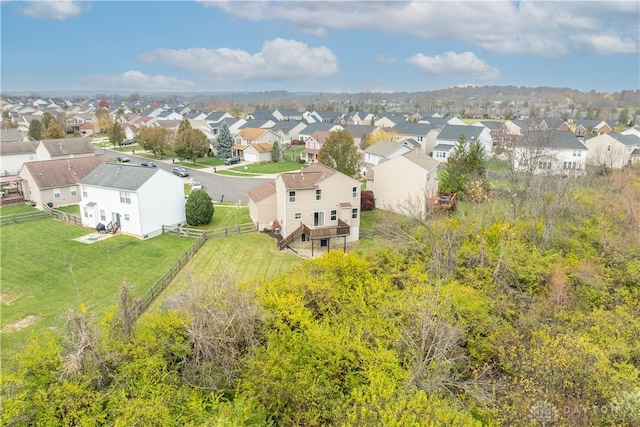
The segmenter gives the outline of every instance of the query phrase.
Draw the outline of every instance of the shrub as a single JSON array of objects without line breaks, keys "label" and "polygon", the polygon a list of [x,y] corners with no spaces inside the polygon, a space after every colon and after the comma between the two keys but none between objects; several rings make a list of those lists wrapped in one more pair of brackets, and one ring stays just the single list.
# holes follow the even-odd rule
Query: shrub
[{"label": "shrub", "polygon": [[374,210],[375,208],[375,200],[373,192],[369,190],[362,190],[361,193],[361,211],[367,211]]},{"label": "shrub", "polygon": [[214,210],[211,197],[203,190],[193,190],[188,198],[185,209],[187,223],[192,226],[208,224],[212,221]]}]

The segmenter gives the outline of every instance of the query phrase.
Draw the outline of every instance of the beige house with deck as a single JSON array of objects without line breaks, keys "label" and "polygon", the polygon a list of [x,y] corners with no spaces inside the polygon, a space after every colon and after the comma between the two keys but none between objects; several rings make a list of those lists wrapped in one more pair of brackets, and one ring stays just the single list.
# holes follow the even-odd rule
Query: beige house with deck
[{"label": "beige house with deck", "polygon": [[320,163],[315,163],[307,168],[297,172],[281,173],[273,183],[262,184],[249,192],[251,218],[261,230],[268,229],[277,237],[279,248],[300,248],[311,249],[312,256],[322,253],[334,248],[346,250],[347,246],[359,240],[360,217],[360,182]]}]

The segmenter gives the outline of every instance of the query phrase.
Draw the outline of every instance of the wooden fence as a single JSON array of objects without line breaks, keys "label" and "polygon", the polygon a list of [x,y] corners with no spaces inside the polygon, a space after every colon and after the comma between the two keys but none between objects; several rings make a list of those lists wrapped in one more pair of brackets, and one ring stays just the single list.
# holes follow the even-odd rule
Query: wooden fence
[{"label": "wooden fence", "polygon": [[43,205],[44,211],[55,218],[64,221],[69,222],[76,225],[82,225],[82,221],[79,215],[67,213],[60,210]]},{"label": "wooden fence", "polygon": [[153,301],[167,286],[171,281],[191,259],[204,244],[207,239],[207,233],[203,232],[186,251],[141,297],[137,299],[135,308],[136,316],[140,316],[150,305]]},{"label": "wooden fence", "polygon": [[181,237],[185,237],[196,238],[195,242],[188,249],[136,302],[136,315],[139,316],[148,308],[153,301],[167,286],[180,271],[191,259],[204,244],[208,239],[217,238],[256,231],[258,226],[254,223],[247,223],[234,226],[226,227],[210,230],[203,230],[186,227],[170,226],[163,226],[163,233],[172,234]]},{"label": "wooden fence", "polygon": [[0,225],[5,225],[9,224],[35,220],[49,217],[51,215],[47,212],[43,211],[35,211],[31,212],[20,213],[11,215],[5,215],[0,217]]}]

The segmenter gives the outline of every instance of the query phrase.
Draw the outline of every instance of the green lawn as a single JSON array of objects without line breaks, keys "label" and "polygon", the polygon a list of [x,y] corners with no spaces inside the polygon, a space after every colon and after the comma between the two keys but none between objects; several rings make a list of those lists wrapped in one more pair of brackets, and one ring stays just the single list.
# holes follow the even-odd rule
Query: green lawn
[{"label": "green lawn", "polygon": [[275,240],[264,233],[255,232],[210,240],[206,243],[176,277],[159,298],[155,300],[148,312],[152,312],[159,309],[167,297],[184,291],[190,281],[206,280],[219,275],[225,270],[239,283],[255,283],[272,278],[284,273],[294,266],[304,262],[301,257],[277,250]]},{"label": "green lawn", "polygon": [[31,212],[36,212],[39,210],[34,207],[28,204],[20,204],[18,205],[12,205],[0,207],[0,216],[6,216],[24,213]]},{"label": "green lawn", "polygon": [[[65,223],[52,219],[43,219],[23,223],[4,226],[0,228],[2,247],[1,265],[2,275],[2,309],[0,316],[2,331],[2,350],[22,345],[32,333],[60,326],[61,317],[67,309],[79,309],[81,303],[85,305],[90,313],[99,318],[111,307],[116,304],[121,285],[126,281],[132,286],[134,295],[142,295],[194,241],[165,235],[143,241],[129,236],[119,235],[91,244],[76,242],[74,238],[91,233],[91,229]],[[22,320],[31,315],[38,318],[37,322],[26,328],[12,332],[5,332],[6,327]]]}]

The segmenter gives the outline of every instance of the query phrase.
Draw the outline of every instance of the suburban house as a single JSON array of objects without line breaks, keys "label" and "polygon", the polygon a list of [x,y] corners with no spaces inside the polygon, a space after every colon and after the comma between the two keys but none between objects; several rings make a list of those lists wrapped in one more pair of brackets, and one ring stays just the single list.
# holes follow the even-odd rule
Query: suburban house
[{"label": "suburban house", "polygon": [[344,125],[343,128],[349,132],[352,136],[354,140],[354,144],[359,147],[362,145],[363,138],[366,141],[369,137],[383,131],[383,129],[379,127],[374,125],[363,124],[361,125]]},{"label": "suburban house", "polygon": [[325,141],[330,135],[329,131],[322,130],[318,130],[305,140],[305,148],[300,152],[306,155],[305,161],[308,163],[314,163],[318,161],[318,155],[321,148]]},{"label": "suburban house", "polygon": [[25,162],[33,161],[37,160],[36,149],[39,143],[35,141],[25,141],[23,142],[6,142],[0,143],[0,162],[3,176],[17,175]]},{"label": "suburban house", "polygon": [[376,202],[376,207],[409,216],[423,218],[426,214],[429,201],[437,196],[438,188],[438,170],[441,163],[419,150],[413,150],[401,155],[383,161],[375,167],[375,171],[372,188],[368,188],[371,181],[367,181],[367,188],[373,191]]},{"label": "suburban house", "polygon": [[253,163],[264,162],[270,162],[272,159],[273,144],[267,143],[253,143],[245,147],[243,151],[243,156],[245,161]]},{"label": "suburban house", "polygon": [[400,141],[407,139],[412,139],[416,141],[420,144],[420,150],[423,152],[428,154],[432,152],[434,147],[436,144],[436,139],[440,131],[438,128],[430,124],[424,123],[402,122],[392,127],[391,131],[397,135],[397,139]]},{"label": "suburban house", "polygon": [[540,119],[537,125],[537,129],[557,130],[566,132],[571,130],[569,124],[565,121],[560,118],[548,117]]},{"label": "suburban house", "polygon": [[274,225],[276,208],[276,190],[275,181],[267,181],[251,190],[247,194],[249,198],[249,208],[252,221],[257,224],[257,230],[272,230]]},{"label": "suburban house", "polygon": [[606,133],[591,138],[585,139],[584,144],[588,150],[586,160],[586,165],[604,166],[613,169],[619,169],[627,165],[632,163],[631,156],[635,149],[640,149],[640,137],[634,134]]},{"label": "suburban house", "polygon": [[535,130],[528,132],[516,140],[514,144],[512,157],[513,165],[516,170],[540,174],[576,176],[584,174],[587,154],[587,147],[574,135],[570,132]]},{"label": "suburban house", "polygon": [[507,135],[509,135],[509,141],[512,142],[529,131],[534,130],[537,128],[535,121],[531,119],[515,119],[511,120],[504,121],[504,127],[505,125]]},{"label": "suburban house", "polygon": [[391,159],[403,155],[415,148],[413,146],[408,144],[383,140],[381,140],[364,149],[364,166],[365,170],[363,172],[367,179],[372,179],[373,174],[371,173],[378,164],[385,160]]},{"label": "suburban house", "polygon": [[359,241],[360,213],[360,182],[320,163],[315,163],[307,168],[298,172],[289,172],[278,175],[273,186],[263,184],[255,188],[248,193],[250,201],[250,214],[253,221],[259,224],[261,229],[268,228],[279,237],[278,245],[281,250],[287,247],[311,249],[313,256],[316,251],[325,251],[334,248],[346,248],[348,244]]},{"label": "suburban house", "polygon": [[307,127],[306,123],[299,121],[285,121],[287,120],[278,122],[272,127],[269,129],[272,131],[280,138],[279,140],[286,144],[291,142],[292,140],[297,139],[300,132]]},{"label": "suburban house", "polygon": [[99,224],[107,225],[111,224],[116,225],[121,232],[145,239],[161,234],[163,225],[173,226],[185,223],[184,180],[160,168],[150,168],[141,166],[110,163],[103,163],[96,168],[80,181],[81,193],[80,211],[83,226],[95,228]]},{"label": "suburban house", "polygon": [[[276,141],[280,142],[280,139],[277,134],[268,129],[248,127],[240,130],[235,139],[235,144],[232,145],[232,154],[244,160],[257,162],[258,160],[257,152],[263,152],[266,146],[270,146],[269,153],[269,160],[270,160],[272,144]],[[248,160],[245,156],[245,152],[252,144],[262,144],[258,147],[254,147],[250,152],[249,157],[253,160]]]},{"label": "suburban house", "polygon": [[95,148],[91,144],[87,138],[81,137],[77,138],[68,138],[44,140],[41,141],[36,148],[36,160],[50,160],[64,158],[69,158],[93,156],[96,156]]},{"label": "suburban house", "polygon": [[78,204],[81,199],[78,182],[102,163],[109,162],[109,157],[101,155],[97,156],[27,162],[23,166],[18,176],[23,179],[21,182],[24,199],[33,203],[38,207],[50,203],[52,207],[65,206]]},{"label": "suburban house", "polygon": [[276,109],[272,114],[277,120],[282,121],[284,120],[289,121],[301,121],[303,118],[303,112],[299,111],[295,109]]},{"label": "suburban house", "polygon": [[452,153],[460,138],[464,136],[466,142],[479,141],[484,149],[486,159],[491,155],[493,146],[493,139],[488,128],[482,126],[462,125],[446,125],[439,134],[436,140],[436,147],[434,145],[432,157],[439,161],[446,162]]},{"label": "suburban house", "polygon": [[614,124],[606,121],[607,120],[580,120],[576,123],[575,134],[578,137],[582,137],[596,135],[613,132]]},{"label": "suburban house", "polygon": [[0,143],[15,143],[19,142],[28,141],[28,137],[26,133],[23,133],[20,129],[16,128],[3,128],[0,132]]},{"label": "suburban house", "polygon": [[310,137],[317,131],[325,131],[329,132],[337,130],[342,130],[343,127],[339,125],[330,123],[323,123],[317,122],[315,123],[310,123],[303,129],[299,133],[297,139],[301,141],[305,141]]},{"label": "suburban house", "polygon": [[473,123],[473,126],[481,126],[486,127],[489,131],[492,139],[493,147],[497,147],[502,148],[506,147],[509,140],[508,135],[507,128],[505,124],[501,121],[489,120],[484,121],[480,121]]}]

